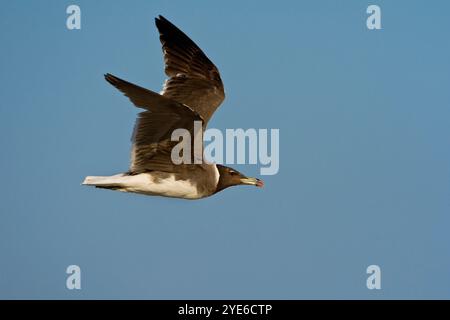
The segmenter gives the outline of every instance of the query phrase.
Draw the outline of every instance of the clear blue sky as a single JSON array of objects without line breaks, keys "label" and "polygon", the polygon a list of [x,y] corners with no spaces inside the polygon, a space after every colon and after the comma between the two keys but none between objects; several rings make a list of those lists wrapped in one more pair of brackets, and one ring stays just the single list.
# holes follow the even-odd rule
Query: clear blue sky
[{"label": "clear blue sky", "polygon": [[[450,147],[450,45],[448,40],[450,4],[446,1],[327,1],[223,1],[2,1],[0,15],[0,142],[2,151],[0,157],[0,298],[143,298],[147,299],[284,298],[450,298]],[[218,128],[280,128],[280,174],[265,177],[265,189],[245,187],[230,189],[206,200],[192,201],[133,195],[79,186],[85,175],[109,175],[128,170],[130,136],[137,110],[102,78],[106,71],[159,92],[164,77],[160,44],[153,20],[159,13],[167,17],[194,39],[221,70],[228,97],[209,125]],[[65,286],[67,265],[78,264],[82,271],[82,291],[68,291]],[[382,31],[369,31],[366,27],[366,7],[377,3],[382,9]],[[82,30],[67,31],[65,9],[70,4],[78,4],[82,11]],[[367,290],[365,268],[374,263],[382,268],[382,290]],[[250,175],[259,175],[259,166],[236,166]]]}]

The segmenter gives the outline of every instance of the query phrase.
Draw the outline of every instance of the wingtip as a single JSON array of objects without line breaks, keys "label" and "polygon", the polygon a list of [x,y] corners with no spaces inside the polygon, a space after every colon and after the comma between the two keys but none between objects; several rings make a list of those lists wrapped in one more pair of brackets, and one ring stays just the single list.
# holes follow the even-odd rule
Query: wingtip
[{"label": "wingtip", "polygon": [[177,28],[170,21],[163,16],[161,15],[157,15],[159,16],[155,18],[155,24],[158,29],[158,30],[162,31],[160,30],[173,27]]},{"label": "wingtip", "polygon": [[111,84],[114,84],[112,83],[116,82],[116,80],[117,78],[111,74],[109,73],[108,73],[104,74],[104,76],[105,80]]},{"label": "wingtip", "polygon": [[155,23],[158,27],[158,23],[159,24],[164,21],[168,19],[166,19],[161,15],[157,15],[159,16],[155,17]]}]

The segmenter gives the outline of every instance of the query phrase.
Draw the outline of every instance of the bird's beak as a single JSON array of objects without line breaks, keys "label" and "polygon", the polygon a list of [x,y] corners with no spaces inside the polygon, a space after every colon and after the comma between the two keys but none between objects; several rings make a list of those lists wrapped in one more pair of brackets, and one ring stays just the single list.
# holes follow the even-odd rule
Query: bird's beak
[{"label": "bird's beak", "polygon": [[259,187],[263,187],[264,185],[263,181],[259,179],[255,178],[243,178],[239,180],[242,182],[240,183],[248,185],[253,185]]}]

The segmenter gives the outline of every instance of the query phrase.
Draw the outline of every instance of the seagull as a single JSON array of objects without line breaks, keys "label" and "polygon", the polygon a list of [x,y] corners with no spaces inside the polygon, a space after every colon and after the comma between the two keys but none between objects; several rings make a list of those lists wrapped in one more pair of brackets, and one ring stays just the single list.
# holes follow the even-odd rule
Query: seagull
[{"label": "seagull", "polygon": [[263,186],[263,182],[259,179],[246,176],[234,169],[223,165],[210,163],[205,160],[200,162],[175,164],[171,157],[172,148],[179,142],[171,140],[172,131],[181,128],[193,133],[195,121],[200,121],[202,133],[213,114],[225,98],[224,87],[218,69],[195,43],[184,33],[164,17],[160,15],[154,20],[160,35],[165,65],[165,72],[168,78],[164,83],[162,92],[157,93],[121,79],[109,73],[105,75],[105,80],[118,89],[137,107],[144,110],[138,114],[132,137],[131,163],[128,172],[110,176],[87,176],[82,184],[99,188],[148,195],[187,199],[202,199],[213,195],[231,186],[244,185]]}]

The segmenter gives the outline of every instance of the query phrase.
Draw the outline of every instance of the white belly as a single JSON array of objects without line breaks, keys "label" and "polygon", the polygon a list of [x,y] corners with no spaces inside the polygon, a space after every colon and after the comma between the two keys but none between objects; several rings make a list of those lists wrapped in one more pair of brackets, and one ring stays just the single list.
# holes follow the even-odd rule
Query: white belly
[{"label": "white belly", "polygon": [[140,193],[151,195],[156,195],[189,199],[197,199],[205,196],[197,192],[197,188],[187,180],[176,180],[173,175],[163,179],[152,177],[151,173],[138,174],[138,175],[122,177],[123,188],[119,189],[120,191]]}]

